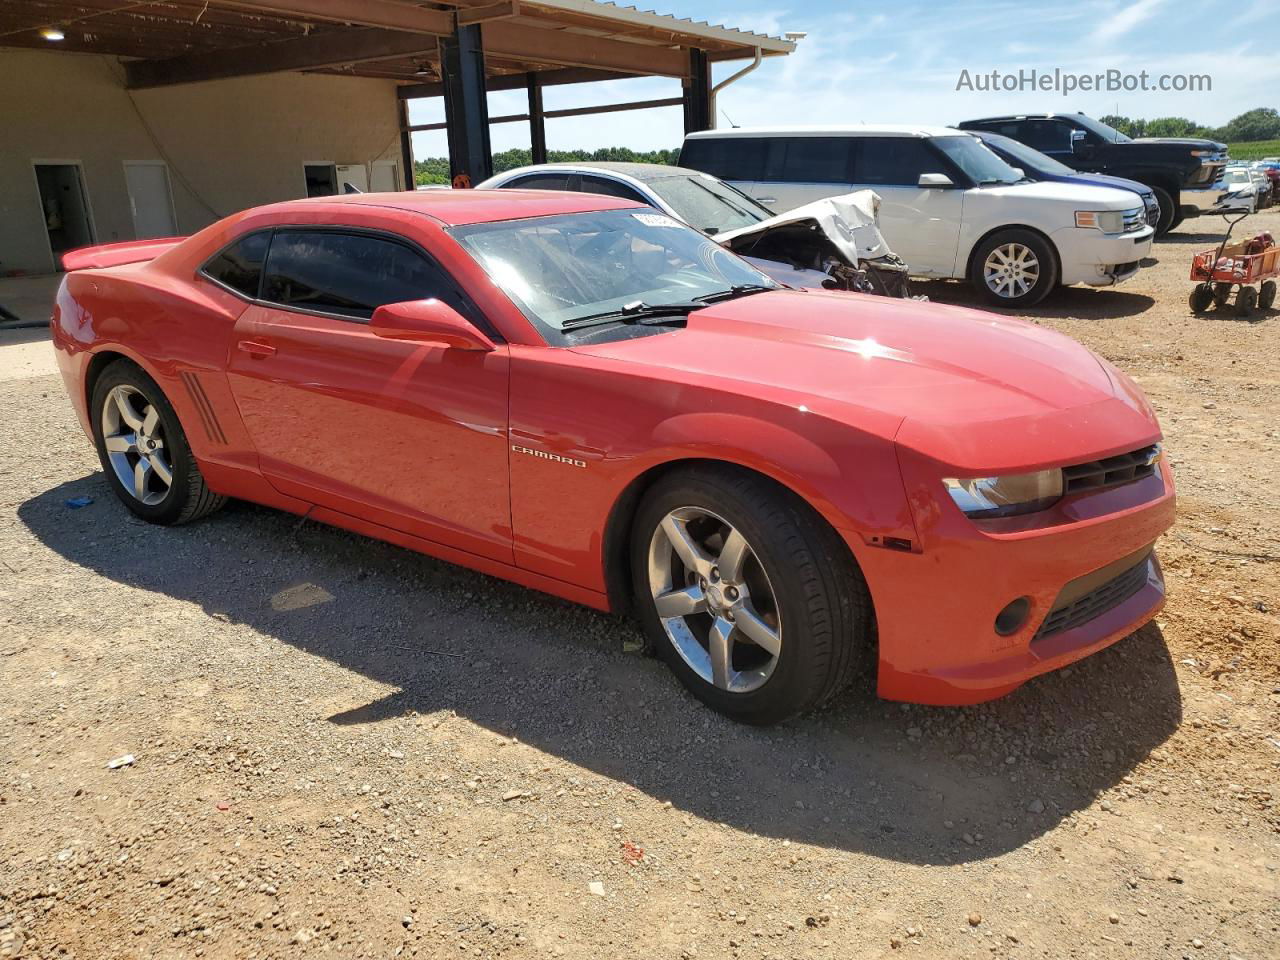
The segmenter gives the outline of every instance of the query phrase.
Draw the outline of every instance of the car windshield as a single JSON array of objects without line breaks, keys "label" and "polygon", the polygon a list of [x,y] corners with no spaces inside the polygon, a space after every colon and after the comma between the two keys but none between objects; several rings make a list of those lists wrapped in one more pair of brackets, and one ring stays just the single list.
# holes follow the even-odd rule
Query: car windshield
[{"label": "car windshield", "polygon": [[1082,129],[1090,131],[1108,142],[1117,143],[1127,143],[1132,142],[1131,138],[1106,124],[1082,114],[1074,114],[1069,116],[1070,121]]},{"label": "car windshield", "polygon": [[936,137],[932,142],[941,150],[968,176],[978,185],[1014,184],[1022,178],[1012,167],[981,143],[976,137],[965,135]]},{"label": "car windshield", "polygon": [[647,185],[687,223],[708,234],[713,234],[748,227],[772,217],[773,213],[736,189],[716,179],[702,175],[678,175],[647,181]]},{"label": "car windshield", "polygon": [[776,282],[706,236],[664,214],[648,210],[625,209],[588,212],[477,224],[452,229],[452,234],[520,308],[527,317],[558,342],[566,326],[643,305],[686,304],[721,295],[733,295],[735,288],[780,287]]},{"label": "car windshield", "polygon": [[1230,169],[1225,171],[1225,182],[1230,183],[1252,183],[1252,178],[1248,171],[1237,169]]},{"label": "car windshield", "polygon": [[1075,176],[1076,171],[1057,160],[1025,144],[1007,137],[992,137],[989,141],[982,137],[982,142],[1011,164],[1052,176],[1065,175]]}]

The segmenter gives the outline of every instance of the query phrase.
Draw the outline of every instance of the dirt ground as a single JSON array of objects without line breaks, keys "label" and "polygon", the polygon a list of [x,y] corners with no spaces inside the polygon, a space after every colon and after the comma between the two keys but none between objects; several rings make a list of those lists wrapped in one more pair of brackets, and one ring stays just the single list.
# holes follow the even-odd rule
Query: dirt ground
[{"label": "dirt ground", "polygon": [[[1154,251],[1160,262],[1116,291],[1069,289],[1034,317],[1085,342],[1136,376],[1160,412],[1179,485],[1180,521],[1160,546],[1171,597],[1158,621],[1103,653],[986,706],[968,709],[913,708],[849,695],[828,712],[764,731],[733,725],[694,702],[659,663],[624,652],[631,625],[395,548],[241,503],[189,528],[160,529],[137,522],[113,498],[54,375],[0,377],[7,429],[0,433],[0,957],[80,958],[477,957],[657,958],[1280,957],[1280,466],[1280,313],[1253,323],[1187,311],[1189,258],[1219,226],[1191,221]],[[939,301],[972,302],[962,285],[934,283],[926,291]],[[1280,234],[1280,214],[1264,213],[1249,223]]]}]

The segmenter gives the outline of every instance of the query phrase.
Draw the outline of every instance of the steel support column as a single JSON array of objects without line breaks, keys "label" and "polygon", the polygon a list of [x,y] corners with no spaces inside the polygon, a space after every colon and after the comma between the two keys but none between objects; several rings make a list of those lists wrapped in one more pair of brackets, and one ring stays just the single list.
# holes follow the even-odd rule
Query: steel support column
[{"label": "steel support column", "polygon": [[711,114],[711,68],[706,51],[692,48],[689,52],[690,60],[690,77],[684,81],[683,100],[685,133],[711,129],[713,125]]},{"label": "steel support column", "polygon": [[400,127],[400,137],[402,176],[402,189],[409,191],[416,189],[412,140],[410,129],[409,107],[407,100],[399,100],[397,104]]},{"label": "steel support column", "polygon": [[440,46],[451,175],[457,185],[473,185],[489,177],[492,172],[492,165],[486,92],[484,59],[480,23],[458,27],[453,36],[441,39]]},{"label": "steel support column", "polygon": [[528,72],[527,77],[528,104],[531,144],[531,159],[533,164],[542,164],[547,162],[547,155],[542,90],[541,82],[536,72]]}]

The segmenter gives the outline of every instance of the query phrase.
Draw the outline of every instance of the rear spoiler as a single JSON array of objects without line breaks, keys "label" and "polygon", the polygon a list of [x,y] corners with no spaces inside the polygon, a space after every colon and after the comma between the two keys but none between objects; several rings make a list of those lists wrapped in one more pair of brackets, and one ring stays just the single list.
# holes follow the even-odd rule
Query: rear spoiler
[{"label": "rear spoiler", "polygon": [[112,243],[79,248],[62,254],[61,265],[63,270],[69,272],[78,270],[109,267],[153,260],[187,238],[183,237],[170,237]]}]

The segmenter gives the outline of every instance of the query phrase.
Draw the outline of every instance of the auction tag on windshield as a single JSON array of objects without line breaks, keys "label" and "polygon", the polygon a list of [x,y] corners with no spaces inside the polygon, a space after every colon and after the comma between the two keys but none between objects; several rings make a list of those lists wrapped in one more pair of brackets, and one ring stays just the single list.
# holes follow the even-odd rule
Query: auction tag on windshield
[{"label": "auction tag on windshield", "polygon": [[657,213],[634,213],[632,216],[638,221],[646,226],[659,227],[678,227],[681,225],[677,221],[663,214]]}]

